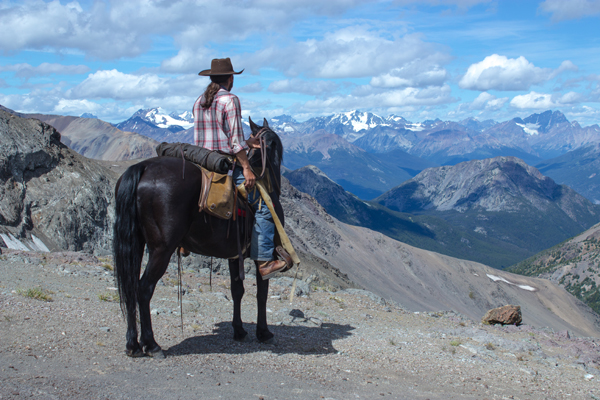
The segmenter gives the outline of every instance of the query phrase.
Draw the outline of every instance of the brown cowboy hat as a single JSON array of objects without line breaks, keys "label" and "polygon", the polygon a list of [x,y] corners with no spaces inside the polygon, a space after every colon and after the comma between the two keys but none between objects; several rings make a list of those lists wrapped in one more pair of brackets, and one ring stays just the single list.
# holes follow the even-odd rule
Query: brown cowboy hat
[{"label": "brown cowboy hat", "polygon": [[211,69],[200,71],[199,75],[203,76],[220,75],[224,75],[241,74],[244,70],[238,72],[234,72],[230,58],[224,58],[222,59],[213,59],[211,62]]}]

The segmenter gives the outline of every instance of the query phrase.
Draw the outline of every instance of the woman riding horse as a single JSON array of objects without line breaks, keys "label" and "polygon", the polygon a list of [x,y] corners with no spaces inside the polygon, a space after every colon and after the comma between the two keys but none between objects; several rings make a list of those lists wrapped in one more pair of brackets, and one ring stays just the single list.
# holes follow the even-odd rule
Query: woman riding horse
[{"label": "woman riding horse", "polygon": [[[239,277],[239,262],[231,258],[238,256],[237,234],[230,234],[231,224],[240,226],[240,237],[247,237],[245,218],[251,218],[251,212],[247,213],[248,217],[237,216],[236,222],[220,219],[199,211],[198,204],[202,182],[202,172],[193,163],[172,157],[158,157],[143,161],[128,168],[118,181],[115,189],[116,201],[116,216],[114,230],[114,250],[115,272],[122,308],[127,319],[126,352],[131,358],[145,355],[163,357],[163,352],[155,340],[152,329],[150,310],[150,302],[157,283],[166,271],[172,255],[179,246],[201,255],[230,259],[231,292],[234,305],[233,322],[234,340],[241,341],[246,339],[247,333],[243,328],[240,310],[241,300],[244,294],[243,280]],[[253,134],[261,133],[265,146],[269,177],[276,191],[272,193],[274,202],[278,204],[277,189],[281,187],[280,167],[282,159],[283,149],[280,138],[268,126],[266,119],[262,128],[249,120]],[[256,278],[258,310],[256,335],[259,341],[269,343],[273,341],[273,335],[267,328],[266,309],[269,281],[263,279],[257,270]],[[261,154],[256,151],[249,159],[250,164],[260,170]],[[146,246],[150,258],[140,279],[142,257]],[[139,307],[141,335],[138,342],[136,318]]]}]

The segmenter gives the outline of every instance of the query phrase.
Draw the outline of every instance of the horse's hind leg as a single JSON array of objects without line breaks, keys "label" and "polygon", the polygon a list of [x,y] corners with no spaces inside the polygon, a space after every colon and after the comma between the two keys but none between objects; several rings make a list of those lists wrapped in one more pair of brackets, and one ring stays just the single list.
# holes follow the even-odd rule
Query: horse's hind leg
[{"label": "horse's hind leg", "polygon": [[131,357],[140,357],[144,356],[142,348],[138,342],[137,320],[136,315],[137,317],[136,307],[137,305],[135,301],[131,301],[126,304],[127,310],[126,316],[127,318],[126,345],[126,354]]},{"label": "horse's hind leg", "polygon": [[257,326],[256,335],[259,341],[263,343],[272,344],[274,343],[274,334],[269,331],[267,323],[267,314],[266,309],[269,285],[269,280],[263,280],[257,266],[256,269],[257,295]]},{"label": "horse's hind leg", "polygon": [[235,259],[236,260],[229,260],[229,265],[231,284],[231,293],[234,307],[233,310],[233,317],[232,324],[234,331],[234,335],[233,339],[236,341],[245,341],[247,338],[247,333],[244,329],[241,317],[241,302],[245,291],[243,281],[239,277],[239,260]]},{"label": "horse's hind leg", "polygon": [[140,280],[138,296],[141,332],[140,337],[140,344],[147,355],[160,358],[165,358],[161,348],[156,342],[153,334],[150,310],[150,302],[154,292],[157,282],[164,274],[168,266],[173,250],[162,249],[151,251],[148,263],[141,279]]}]

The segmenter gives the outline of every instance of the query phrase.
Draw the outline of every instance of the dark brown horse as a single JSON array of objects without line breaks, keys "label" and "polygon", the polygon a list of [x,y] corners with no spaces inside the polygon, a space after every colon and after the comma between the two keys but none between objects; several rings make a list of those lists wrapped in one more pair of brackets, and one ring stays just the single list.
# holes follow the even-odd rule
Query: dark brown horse
[{"label": "dark brown horse", "polygon": [[[202,180],[201,171],[193,164],[174,157],[159,157],[146,160],[128,168],[116,184],[116,218],[114,228],[114,251],[115,273],[122,309],[127,321],[126,354],[133,357],[146,355],[164,357],[161,347],[155,341],[151,324],[150,303],[157,283],[166,271],[172,255],[179,247],[201,255],[230,259],[231,293],[234,304],[233,316],[234,340],[242,341],[246,339],[247,334],[242,325],[240,306],[244,291],[243,281],[239,277],[239,261],[230,258],[238,256],[237,228],[243,238],[248,234],[244,217],[224,221],[198,211],[198,202]],[[280,169],[283,152],[281,140],[268,126],[265,119],[263,128],[250,121],[253,134],[260,133],[266,145],[268,171],[275,188],[280,188]],[[256,335],[260,342],[271,342],[274,335],[267,329],[266,310],[269,280],[262,280],[257,270],[257,294],[258,310]],[[261,151],[251,151],[249,159],[254,170],[261,173]],[[141,265],[145,247],[149,254],[149,260],[141,277]],[[141,332],[139,342],[136,319],[138,308]],[[273,196],[276,201],[279,193],[277,189]]]}]

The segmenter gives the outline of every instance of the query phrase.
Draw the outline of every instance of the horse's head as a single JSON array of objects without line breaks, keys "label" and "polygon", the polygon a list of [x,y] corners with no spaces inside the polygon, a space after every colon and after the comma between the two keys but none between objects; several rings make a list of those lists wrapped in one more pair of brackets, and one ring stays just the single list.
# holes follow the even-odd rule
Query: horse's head
[{"label": "horse's head", "polygon": [[280,195],[281,181],[281,167],[283,156],[283,146],[281,140],[277,134],[269,127],[268,122],[264,118],[263,126],[259,126],[253,122],[249,117],[249,121],[253,137],[256,137],[263,141],[266,154],[266,160],[263,166],[262,150],[256,149],[252,149],[248,156],[250,164],[255,172],[259,174],[262,172],[262,168],[267,167],[271,174],[270,178],[275,183],[274,188]]}]

